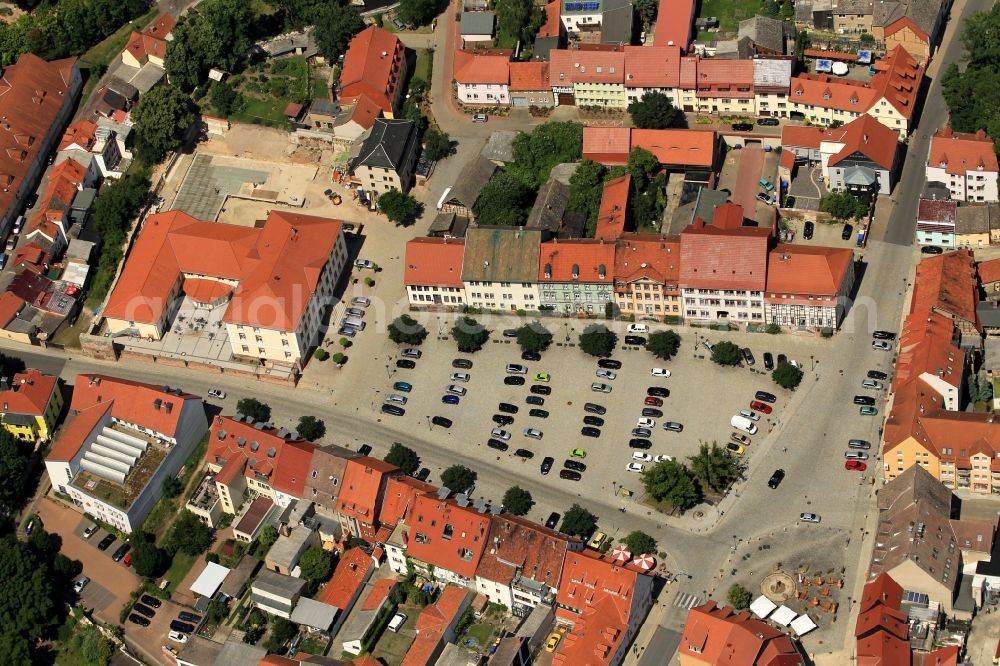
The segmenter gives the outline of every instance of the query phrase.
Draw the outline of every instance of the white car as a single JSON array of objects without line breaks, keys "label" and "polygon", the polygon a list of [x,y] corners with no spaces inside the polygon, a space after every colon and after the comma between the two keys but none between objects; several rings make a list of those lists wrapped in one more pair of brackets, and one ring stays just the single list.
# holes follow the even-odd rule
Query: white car
[{"label": "white car", "polygon": [[879,350],[888,351],[892,349],[892,343],[888,341],[884,340],[874,340],[872,343],[872,349]]},{"label": "white car", "polygon": [[592,391],[596,392],[605,393],[609,393],[612,391],[612,387],[607,384],[594,382],[591,386]]},{"label": "white car", "polygon": [[814,523],[821,523],[821,518],[818,514],[810,513],[801,513],[799,519],[800,521]]},{"label": "white car", "polygon": [[635,462],[630,462],[626,467],[626,471],[637,473],[641,473],[645,471],[645,465],[641,463]]},{"label": "white car", "polygon": [[468,382],[471,378],[470,374],[466,373],[462,373],[453,373],[449,376],[451,381],[464,382]]},{"label": "white car", "polygon": [[353,306],[368,307],[371,303],[370,298],[361,296],[351,298],[351,303]]},{"label": "white car", "polygon": [[528,369],[525,365],[510,363],[506,367],[506,373],[514,375],[516,374],[523,375],[527,373]]},{"label": "white car", "polygon": [[91,580],[88,576],[82,576],[74,582],[73,587],[75,593],[79,594],[88,585]]},{"label": "white car", "polygon": [[460,396],[465,396],[467,392],[466,388],[456,384],[452,384],[447,387],[446,392],[453,395]]},{"label": "white car", "polygon": [[613,381],[617,377],[616,373],[610,370],[601,368],[596,370],[596,376]]},{"label": "white car", "polygon": [[648,333],[649,329],[648,325],[644,324],[633,323],[628,326],[627,331],[630,333]]},{"label": "white car", "polygon": [[385,397],[385,402],[390,402],[397,403],[404,406],[407,402],[407,397],[397,394],[387,394]]},{"label": "white car", "polygon": [[655,420],[651,418],[639,418],[636,427],[645,428],[655,428]]},{"label": "white car", "polygon": [[226,393],[219,389],[211,389],[207,392],[209,396],[217,399],[226,399]]},{"label": "white car", "polygon": [[522,431],[525,437],[532,438],[537,440],[541,439],[543,435],[542,431],[535,428],[526,428]]},{"label": "white car", "polygon": [[668,378],[671,376],[671,372],[664,368],[660,368],[656,367],[651,369],[651,375],[655,377],[663,377]]},{"label": "white car", "polygon": [[498,427],[494,427],[491,431],[491,436],[498,439],[505,441],[510,441],[511,435],[509,432]]},{"label": "white car", "polygon": [[742,409],[739,413],[742,417],[749,419],[752,421],[759,421],[760,415],[755,412],[751,410],[746,409]]},{"label": "white car", "polygon": [[179,643],[183,644],[187,642],[188,638],[184,633],[175,631],[169,631],[168,636],[169,640]]},{"label": "white car", "polygon": [[374,264],[371,260],[363,259],[356,259],[353,263],[354,267],[364,269],[369,269],[374,268]]},{"label": "white car", "polygon": [[645,462],[651,462],[654,458],[649,454],[641,451],[637,451],[632,453],[632,458],[634,461]]},{"label": "white car", "polygon": [[654,457],[654,462],[657,463],[668,461],[672,461],[675,460],[674,456],[669,455],[665,454],[659,454]]}]

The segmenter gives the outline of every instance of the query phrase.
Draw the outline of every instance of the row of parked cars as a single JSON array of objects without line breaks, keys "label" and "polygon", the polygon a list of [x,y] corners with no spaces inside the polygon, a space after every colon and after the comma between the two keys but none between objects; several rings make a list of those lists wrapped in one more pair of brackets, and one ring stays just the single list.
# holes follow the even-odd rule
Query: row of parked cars
[{"label": "row of parked cars", "polygon": [[364,317],[366,313],[366,309],[371,303],[370,298],[358,296],[351,299],[351,307],[346,308],[344,316],[341,320],[338,330],[339,335],[352,338],[360,331],[364,330],[366,325],[364,321]]}]

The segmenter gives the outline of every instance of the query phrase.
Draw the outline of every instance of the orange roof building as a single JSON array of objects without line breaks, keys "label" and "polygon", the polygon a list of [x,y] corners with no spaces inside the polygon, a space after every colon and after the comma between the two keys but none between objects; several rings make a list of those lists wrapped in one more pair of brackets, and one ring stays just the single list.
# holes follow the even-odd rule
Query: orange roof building
[{"label": "orange roof building", "polygon": [[435,663],[447,643],[453,642],[456,637],[455,630],[462,615],[470,603],[473,595],[469,590],[453,585],[446,585],[437,600],[422,610],[416,621],[416,638],[409,648],[401,663],[401,666],[428,666]]},{"label": "orange roof building", "polygon": [[394,527],[407,517],[413,509],[417,495],[429,495],[436,494],[438,488],[407,475],[389,476],[382,497],[382,504],[379,516],[379,522],[383,529]]},{"label": "orange roof building", "polygon": [[713,600],[689,610],[678,651],[681,666],[804,666],[806,662],[797,644],[789,637],[768,624],[757,619],[748,611],[736,612],[730,605],[720,607]]},{"label": "orange roof building", "polygon": [[454,77],[457,84],[457,95],[460,102],[471,105],[506,105],[510,103],[510,53],[480,53],[457,49],[454,56]]},{"label": "orange roof building", "polygon": [[615,298],[620,311],[637,317],[652,316],[658,319],[666,315],[679,316],[681,300],[678,283],[680,268],[680,240],[678,236],[661,236],[653,234],[625,234],[620,236],[616,244],[614,278]]},{"label": "orange roof building", "polygon": [[58,377],[44,374],[35,369],[29,369],[22,373],[15,374],[9,382],[5,377],[0,382],[0,425],[18,440],[32,443],[49,440],[53,433],[63,405],[63,399],[58,383]]},{"label": "orange roof building", "polygon": [[631,149],[642,148],[652,153],[666,169],[681,169],[694,168],[712,169],[716,161],[717,151],[716,133],[711,130],[665,129],[659,130],[631,129]]},{"label": "orange roof building", "polygon": [[914,315],[923,316],[931,312],[937,312],[951,318],[962,335],[980,336],[981,330],[976,311],[978,299],[977,273],[973,251],[967,249],[954,251],[923,259],[917,266],[910,311]]},{"label": "orange roof building", "polygon": [[602,239],[592,240],[579,239],[562,241],[554,240],[540,244],[538,276],[540,305],[552,307],[554,311],[567,314],[574,313],[601,314],[604,303],[613,302],[613,291],[614,243]]},{"label": "orange roof building", "polygon": [[582,155],[584,160],[591,160],[609,166],[626,164],[631,145],[631,129],[616,127],[584,127]]},{"label": "orange roof building", "polygon": [[136,69],[149,62],[159,67],[164,67],[164,60],[168,42],[171,38],[171,31],[176,24],[176,20],[171,13],[164,13],[141,32],[133,31],[130,36],[125,49],[121,54],[123,63]]},{"label": "orange roof building", "polygon": [[365,456],[352,459],[348,461],[341,489],[337,499],[337,513],[342,528],[346,533],[372,541],[380,526],[379,519],[383,499],[388,478],[400,474],[399,467],[375,458]]},{"label": "orange roof building", "polygon": [[606,181],[604,185],[596,226],[595,238],[599,240],[612,241],[617,239],[624,233],[627,220],[629,198],[631,191],[631,175],[626,175]]},{"label": "orange roof building", "polygon": [[475,576],[480,559],[490,546],[487,538],[490,529],[491,515],[480,511],[467,503],[463,506],[453,499],[440,499],[436,496],[417,495],[406,523],[409,528],[405,546],[407,555],[417,567],[430,571],[440,580],[465,585],[470,583]]},{"label": "orange roof building", "polygon": [[509,67],[510,84],[509,90],[516,106],[520,100],[524,100],[528,106],[537,106],[546,107],[554,105],[554,100],[549,79],[549,62],[530,61],[528,62],[510,62]]},{"label": "orange roof building", "polygon": [[[223,317],[232,354],[287,366],[297,366],[317,341],[322,311],[347,262],[347,251],[340,221],[273,210],[261,227],[248,227],[200,221],[181,211],[173,211],[148,217],[103,312],[109,332],[159,340],[169,329],[178,299],[191,296],[187,292],[211,293],[212,301],[194,303],[207,308],[226,307]],[[220,284],[219,291],[205,289],[205,279]]]},{"label": "orange roof building", "polygon": [[421,307],[435,306],[458,307],[464,303],[464,286],[461,278],[465,244],[464,239],[440,237],[418,237],[406,242],[405,257],[404,283],[410,305]]},{"label": "orange roof building", "polygon": [[982,129],[974,133],[959,133],[946,126],[933,135],[926,165],[926,179],[930,182],[940,182],[946,184],[953,200],[975,202],[998,202],[998,178],[1000,171],[993,141]]},{"label": "orange roof building", "polygon": [[836,248],[796,244],[779,244],[769,252],[765,295],[764,299],[767,310],[767,322],[791,329],[800,327],[837,329],[846,312],[848,300],[855,278],[853,250],[846,248]]},{"label": "orange roof building", "polygon": [[209,428],[201,398],[164,385],[152,385],[99,374],[80,374],[75,379],[67,424],[46,457],[46,469],[54,488],[68,495],[88,513],[128,533],[141,524],[160,495],[162,478],[176,474],[185,463]]},{"label": "orange roof building", "polygon": [[60,142],[58,149],[60,151],[71,149],[76,149],[88,152],[92,149],[96,142],[96,123],[86,119],[81,119],[67,127]]},{"label": "orange roof building", "polygon": [[367,97],[377,104],[386,118],[393,119],[404,89],[403,83],[406,79],[407,68],[404,45],[394,34],[373,25],[353,37],[344,58],[343,68],[338,83],[337,95],[342,105],[350,105],[362,97]]},{"label": "orange roof building", "polygon": [[627,650],[645,619],[652,604],[652,577],[628,566],[620,566],[592,551],[569,552],[565,559],[556,600],[555,614],[558,624],[568,627],[568,631],[563,637],[552,660],[553,666],[575,666],[582,663],[596,666],[621,663]]},{"label": "orange roof building", "polygon": [[670,20],[657,22],[654,37],[654,47],[668,46],[686,50],[690,44],[692,38],[696,4],[695,0],[659,0],[658,16],[670,17]]},{"label": "orange roof building", "polygon": [[67,245],[67,232],[70,225],[69,212],[74,198],[79,190],[92,184],[93,180],[86,167],[71,159],[66,159],[53,167],[49,175],[47,184],[34,213],[30,216],[21,236],[40,245],[52,255],[59,255]]},{"label": "orange roof building", "polygon": [[348,615],[364,589],[366,583],[375,569],[375,563],[371,556],[358,546],[346,551],[340,558],[336,568],[328,582],[316,597],[316,600],[333,606],[338,609],[338,621],[331,632],[335,634],[342,619]]}]

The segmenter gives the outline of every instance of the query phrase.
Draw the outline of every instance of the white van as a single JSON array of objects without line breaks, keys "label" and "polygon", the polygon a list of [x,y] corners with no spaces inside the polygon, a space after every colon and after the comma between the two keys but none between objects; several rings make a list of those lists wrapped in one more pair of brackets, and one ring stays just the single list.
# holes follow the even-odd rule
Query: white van
[{"label": "white van", "polygon": [[343,319],[341,323],[342,325],[360,330],[365,330],[365,323],[362,319],[355,317],[348,316]]},{"label": "white van", "polygon": [[649,333],[649,326],[646,324],[638,323],[634,323],[629,325],[627,329],[629,333]]},{"label": "white van", "polygon": [[755,435],[757,432],[757,427],[751,420],[739,415],[734,415],[731,420],[731,427],[741,430],[751,435]]},{"label": "white van", "polygon": [[404,625],[407,619],[407,615],[400,613],[396,613],[393,617],[388,625],[388,629],[393,632],[398,632],[400,628]]}]

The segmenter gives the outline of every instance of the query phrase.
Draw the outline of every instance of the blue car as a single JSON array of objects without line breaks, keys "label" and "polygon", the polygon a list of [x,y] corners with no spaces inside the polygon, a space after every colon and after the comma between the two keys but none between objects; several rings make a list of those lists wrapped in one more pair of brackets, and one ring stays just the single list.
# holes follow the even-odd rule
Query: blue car
[{"label": "blue car", "polygon": [[412,386],[410,383],[403,381],[398,381],[393,384],[393,390],[407,393],[412,390]]},{"label": "blue car", "polygon": [[442,397],[442,403],[448,404],[455,405],[459,404],[459,396],[448,394],[443,396]]}]

